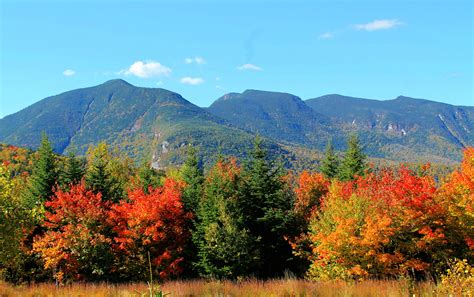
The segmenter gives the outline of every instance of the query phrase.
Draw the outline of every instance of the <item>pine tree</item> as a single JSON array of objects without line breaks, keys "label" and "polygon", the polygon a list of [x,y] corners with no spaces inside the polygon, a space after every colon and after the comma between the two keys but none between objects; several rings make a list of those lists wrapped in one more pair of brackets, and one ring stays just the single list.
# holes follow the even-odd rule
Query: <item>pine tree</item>
[{"label": "pine tree", "polygon": [[29,183],[25,195],[25,201],[33,207],[42,205],[45,201],[49,200],[54,193],[54,188],[58,180],[58,173],[56,169],[56,158],[46,133],[42,133],[41,142],[38,152],[39,157],[34,163],[32,173],[29,179]]},{"label": "pine tree", "polygon": [[254,149],[251,155],[250,161],[246,164],[244,172],[244,182],[240,192],[242,196],[239,202],[246,228],[248,228],[254,238],[259,238],[258,250],[260,259],[255,265],[258,276],[263,277],[270,277],[281,276],[284,270],[290,268],[288,265],[293,258],[289,244],[285,239],[286,236],[291,234],[295,217],[292,211],[294,198],[287,189],[283,181],[283,170],[280,166],[275,166],[275,162],[268,159],[268,152],[263,146],[262,140],[257,136],[254,145]]},{"label": "pine tree", "polygon": [[85,177],[87,187],[96,193],[101,192],[104,200],[110,200],[108,201],[118,202],[121,198],[123,191],[120,184],[114,176],[113,177],[108,166],[110,162],[110,156],[108,146],[104,143],[99,143],[97,147],[91,147],[88,152],[88,165]]},{"label": "pine tree", "polygon": [[339,166],[339,162],[340,162],[336,154],[335,154],[333,145],[331,139],[329,139],[326,147],[326,151],[325,156],[320,167],[320,171],[324,174],[324,176],[331,179],[332,178],[336,177],[338,174]]},{"label": "pine tree", "polygon": [[64,169],[61,173],[61,181],[64,189],[68,189],[72,185],[78,184],[84,176],[84,165],[81,159],[76,156],[74,152],[69,152]]},{"label": "pine tree", "polygon": [[198,248],[197,246],[198,238],[202,237],[197,235],[197,228],[200,223],[198,214],[200,202],[202,197],[203,191],[204,175],[195,148],[191,146],[187,151],[187,158],[184,163],[179,172],[182,180],[186,183],[182,191],[182,199],[185,211],[192,213],[193,217],[189,223],[188,228],[192,234],[192,238],[187,243],[187,247],[185,250],[185,258],[188,264],[185,268],[188,275],[193,276],[197,275]]},{"label": "pine tree", "polygon": [[200,163],[195,149],[194,147],[189,147],[187,154],[187,158],[185,162],[181,168],[181,176],[186,185],[183,191],[182,198],[186,211],[190,211],[194,214],[196,213],[200,199],[202,195],[202,189],[204,178],[203,171],[199,163]]},{"label": "pine tree", "polygon": [[367,168],[366,156],[363,152],[360,144],[357,135],[352,135],[348,141],[348,148],[342,161],[339,171],[339,178],[342,180],[353,180],[355,176],[363,176]]},{"label": "pine tree", "polygon": [[139,182],[142,187],[143,191],[147,194],[149,194],[149,188],[156,188],[162,185],[161,179],[165,176],[163,172],[161,171],[156,170],[153,168],[144,160],[141,164],[139,169],[138,170],[138,176]]},{"label": "pine tree", "polygon": [[236,203],[239,198],[240,168],[236,165],[235,160],[225,160],[220,158],[209,174],[204,185],[204,193],[197,213],[198,217],[196,229],[193,235],[193,240],[197,248],[198,257],[195,264],[201,276],[213,278],[234,278],[245,276],[251,273],[254,263],[257,259],[257,254],[255,248],[255,240],[247,229],[243,228],[242,215],[236,207]]}]

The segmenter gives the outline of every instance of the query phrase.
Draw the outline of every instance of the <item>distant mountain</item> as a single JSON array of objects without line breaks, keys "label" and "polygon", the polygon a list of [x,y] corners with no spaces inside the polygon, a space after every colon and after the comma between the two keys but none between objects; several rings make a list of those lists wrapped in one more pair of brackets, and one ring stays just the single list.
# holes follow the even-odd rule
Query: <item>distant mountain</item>
[{"label": "distant mountain", "polygon": [[164,89],[136,87],[118,78],[93,87],[74,90],[44,99],[16,113],[0,119],[0,142],[36,149],[39,144],[42,130],[47,133],[57,153],[63,153],[73,149],[83,155],[89,146],[104,141],[136,159],[152,156],[153,164],[157,167],[182,160],[184,148],[190,143],[199,148],[205,161],[215,158],[218,153],[241,155],[252,146],[252,139],[258,134],[266,138],[268,146],[275,155],[283,155],[294,168],[303,168],[309,164],[314,167],[316,153],[323,150],[329,138],[333,139],[336,149],[344,151],[347,135],[354,133],[358,134],[369,156],[397,161],[426,161],[442,163],[451,163],[460,159],[463,147],[474,145],[474,107],[455,106],[426,100],[401,97],[392,100],[382,101],[334,95],[328,95],[304,101],[292,94],[252,90],[224,95],[207,108],[201,108],[191,103],[178,94]]},{"label": "distant mountain", "polygon": [[306,104],[318,112],[330,118],[343,124],[341,128],[348,131],[356,131],[360,135],[373,139],[366,144],[381,153],[381,156],[389,156],[402,159],[407,156],[423,156],[428,159],[435,157],[453,159],[459,159],[462,148],[474,145],[474,107],[457,106],[421,99],[417,99],[401,96],[395,99],[382,101],[350,97],[338,95],[328,95],[317,98],[306,100]]},{"label": "distant mountain", "polygon": [[175,154],[168,153],[190,143],[203,147],[214,155],[220,148],[224,153],[228,150],[236,154],[244,147],[250,147],[253,135],[228,125],[221,119],[187,101],[180,95],[164,89],[136,87],[122,80],[112,80],[98,86],[71,91],[44,99],[16,113],[0,119],[0,142],[35,148],[39,145],[41,131],[46,132],[53,144],[56,152],[62,153],[72,148],[83,154],[90,145],[104,141],[125,151],[133,157],[139,157],[144,154],[154,156],[155,163],[163,162],[165,157],[174,158]]},{"label": "distant mountain", "polygon": [[328,117],[317,112],[308,106],[299,97],[285,93],[272,92],[253,90],[247,90],[242,93],[229,93],[216,100],[207,110],[211,113],[225,119],[234,125],[247,131],[260,134],[281,141],[319,147],[324,146],[327,142],[328,137],[333,136],[335,132]]},{"label": "distant mountain", "polygon": [[462,149],[469,145],[474,145],[474,107],[454,106],[427,100],[399,97],[393,100],[382,101],[336,95],[328,95],[304,101],[294,95],[262,91],[248,90],[242,93],[230,93],[216,100],[207,110],[212,113],[227,120],[237,127],[281,141],[301,145],[319,150],[323,150],[329,136],[333,139],[336,149],[345,150],[345,139],[351,134],[355,133],[359,135],[367,153],[371,156],[399,161],[425,161],[449,163],[460,158]]}]

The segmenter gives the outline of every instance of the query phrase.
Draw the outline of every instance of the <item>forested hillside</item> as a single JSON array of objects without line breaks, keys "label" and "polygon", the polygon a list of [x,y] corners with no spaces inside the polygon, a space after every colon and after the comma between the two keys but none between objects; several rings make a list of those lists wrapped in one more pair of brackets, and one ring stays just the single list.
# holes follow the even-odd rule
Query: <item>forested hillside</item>
[{"label": "forested hillside", "polygon": [[190,144],[195,146],[206,164],[211,164],[219,152],[243,157],[250,146],[251,139],[257,134],[268,139],[267,144],[274,156],[283,155],[288,166],[298,168],[311,168],[317,157],[311,157],[302,164],[301,160],[295,164],[289,161],[296,159],[295,151],[309,157],[312,152],[321,152],[330,138],[337,152],[345,150],[345,139],[354,133],[358,135],[369,157],[385,159],[389,162],[428,162],[446,164],[453,164],[460,160],[463,148],[474,145],[474,107],[456,106],[425,100],[402,97],[393,100],[381,101],[330,95],[304,101],[292,94],[252,90],[224,95],[207,108],[201,108],[191,103],[178,94],[164,89],[136,87],[122,80],[112,80],[98,86],[75,90],[44,99],[16,113],[0,119],[0,142],[34,149],[39,146],[41,132],[46,132],[50,137],[55,152],[66,153],[72,150],[83,155],[89,146],[103,141],[131,157],[137,162],[143,159],[152,160],[157,168],[182,163],[185,155],[182,148]]},{"label": "forested hillside", "polygon": [[187,147],[186,161],[181,167],[158,171],[145,162],[139,167],[129,158],[118,155],[116,150],[103,143],[90,147],[86,157],[55,155],[48,137],[44,135],[37,153],[10,146],[3,147],[0,165],[0,275],[8,281],[18,283],[27,282],[54,281],[61,284],[77,281],[129,282],[147,279],[147,266],[156,280],[195,277],[238,280],[249,276],[265,279],[293,275],[314,280],[408,279],[415,280],[438,279],[452,264],[467,271],[455,275],[460,279],[471,277],[469,264],[455,259],[472,259],[474,248],[473,196],[474,190],[474,148],[466,148],[460,168],[436,180],[427,165],[412,170],[406,166],[376,167],[369,163],[358,138],[354,136],[347,140],[347,150],[341,155],[336,154],[330,142],[317,171],[294,172],[288,170],[266,150],[261,138],[256,138],[245,159],[220,154],[210,168],[204,170],[194,147]]}]

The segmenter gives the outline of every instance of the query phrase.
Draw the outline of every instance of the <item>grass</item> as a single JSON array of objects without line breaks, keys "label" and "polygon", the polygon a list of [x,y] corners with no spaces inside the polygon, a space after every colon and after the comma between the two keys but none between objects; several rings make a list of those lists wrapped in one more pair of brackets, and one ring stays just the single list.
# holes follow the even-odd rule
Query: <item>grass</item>
[{"label": "grass", "polygon": [[[405,280],[395,281],[389,280],[385,281],[373,280],[351,283],[334,281],[326,282],[312,282],[294,279],[282,279],[269,281],[249,280],[239,282],[195,280],[187,281],[172,281],[162,284],[160,289],[170,297],[175,296],[263,296],[267,297],[276,296],[382,296],[434,296],[435,284],[428,282],[417,283],[412,286]],[[0,283],[0,296],[4,297],[11,296],[26,296],[30,297],[55,296],[89,296],[93,297],[112,296],[150,296],[148,285],[144,283],[122,284],[118,285],[108,284],[75,284],[58,287],[50,283],[25,286],[15,286],[5,283]]]}]

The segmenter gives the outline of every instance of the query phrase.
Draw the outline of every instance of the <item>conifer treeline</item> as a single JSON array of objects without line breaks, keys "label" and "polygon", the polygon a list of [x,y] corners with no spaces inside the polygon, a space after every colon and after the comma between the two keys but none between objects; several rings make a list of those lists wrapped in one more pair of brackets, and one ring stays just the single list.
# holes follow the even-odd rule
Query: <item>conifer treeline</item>
[{"label": "conifer treeline", "polygon": [[417,278],[435,276],[447,258],[473,257],[473,237],[474,149],[467,149],[463,167],[437,188],[432,177],[414,172],[404,167],[371,172],[356,135],[350,138],[344,157],[340,160],[329,141],[319,173],[303,172],[298,175],[285,169],[268,155],[260,139],[256,138],[254,148],[247,160],[221,156],[209,170],[204,171],[194,148],[189,148],[186,162],[178,170],[158,171],[144,163],[136,169],[131,160],[115,155],[104,143],[90,148],[85,159],[73,155],[55,157],[45,134],[30,174],[13,175],[7,170],[11,164],[0,165],[0,245],[5,247],[0,253],[0,271],[7,280],[15,282],[56,280],[62,282],[79,280],[120,282],[145,279],[148,252],[151,256],[154,273],[161,279],[176,277],[240,278],[245,277],[271,278],[290,273],[315,279],[321,279],[407,276]]}]

